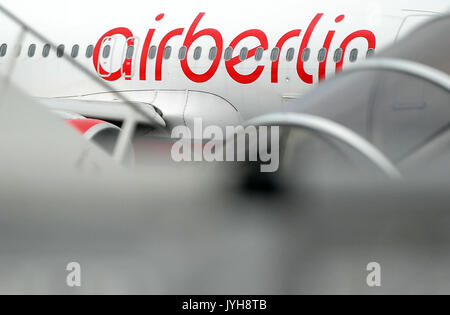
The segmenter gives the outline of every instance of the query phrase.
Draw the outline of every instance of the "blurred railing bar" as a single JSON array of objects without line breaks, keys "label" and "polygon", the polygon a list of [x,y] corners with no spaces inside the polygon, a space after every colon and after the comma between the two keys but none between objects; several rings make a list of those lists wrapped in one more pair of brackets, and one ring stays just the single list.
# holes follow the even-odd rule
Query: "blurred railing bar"
[{"label": "blurred railing bar", "polygon": [[392,180],[398,180],[403,179],[399,171],[387,157],[368,141],[351,130],[333,121],[317,116],[306,114],[302,114],[291,112],[284,113],[273,113],[254,118],[246,122],[244,126],[283,126],[304,129],[329,136],[343,143],[352,148],[364,156],[376,166]]},{"label": "blurred railing bar", "polygon": [[124,122],[122,126],[120,136],[117,140],[114,151],[113,156],[116,161],[120,163],[125,161],[127,154],[128,150],[127,149],[131,142],[134,132],[136,128],[137,122],[134,112],[130,112],[127,118]]}]

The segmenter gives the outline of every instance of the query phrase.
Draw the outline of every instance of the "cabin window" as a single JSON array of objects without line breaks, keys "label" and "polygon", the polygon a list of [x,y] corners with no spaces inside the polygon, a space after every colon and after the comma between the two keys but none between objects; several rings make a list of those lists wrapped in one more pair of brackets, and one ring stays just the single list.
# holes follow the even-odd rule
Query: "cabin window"
[{"label": "cabin window", "polygon": [[270,58],[272,62],[277,61],[279,56],[279,48],[275,47],[277,48],[272,49],[271,55]]},{"label": "cabin window", "polygon": [[199,46],[195,48],[194,53],[194,57],[193,55],[194,60],[199,60],[201,57],[202,52],[202,48]]},{"label": "cabin window", "polygon": [[325,61],[327,54],[327,50],[326,48],[322,48],[319,50],[318,57],[318,62],[321,63]]},{"label": "cabin window", "polygon": [[243,48],[242,48],[239,55],[239,59],[242,61],[246,60],[248,56],[248,49],[249,48],[245,47]]},{"label": "cabin window", "polygon": [[368,49],[366,57],[369,58],[373,56],[374,56],[375,52],[375,49],[371,48],[369,49]]},{"label": "cabin window", "polygon": [[209,59],[212,61],[216,59],[217,55],[217,47],[212,47],[209,52]]},{"label": "cabin window", "polygon": [[233,48],[232,47],[228,47],[225,49],[224,58],[227,61],[231,60],[233,52]]},{"label": "cabin window", "polygon": [[64,53],[65,47],[64,45],[59,45],[57,48],[57,57],[59,58],[63,57]]},{"label": "cabin window", "polygon": [[86,50],[86,56],[87,58],[91,58],[93,56],[93,52],[94,48],[93,45],[89,45]]},{"label": "cabin window", "polygon": [[301,57],[303,62],[305,62],[309,60],[311,52],[311,49],[309,48],[305,48],[302,53],[302,57]]},{"label": "cabin window", "polygon": [[5,43],[1,45],[0,48],[0,57],[4,57],[6,55],[7,51],[7,44]]},{"label": "cabin window", "polygon": [[163,56],[165,60],[166,58],[166,60],[170,58],[172,52],[172,48],[171,46],[166,46],[168,47],[165,47],[164,51],[164,55]]},{"label": "cabin window", "polygon": [[264,51],[264,48],[262,47],[258,47],[255,54],[255,60],[258,61],[262,60],[263,55]]},{"label": "cabin window", "polygon": [[356,49],[352,49],[350,53],[350,57],[349,58],[350,62],[355,62],[357,60],[358,56],[358,49],[354,48]]},{"label": "cabin window", "polygon": [[126,59],[132,59],[134,54],[134,47],[135,46],[131,45],[127,47],[126,54]]},{"label": "cabin window", "polygon": [[157,52],[157,47],[155,46],[151,46],[149,50],[148,57],[150,59],[155,59]]},{"label": "cabin window", "polygon": [[187,48],[186,46],[182,46],[179,51],[178,55],[178,59],[180,60],[184,60],[186,57],[187,52]]},{"label": "cabin window", "polygon": [[289,62],[293,61],[295,53],[295,49],[293,48],[289,48],[286,54],[286,60]]},{"label": "cabin window", "polygon": [[343,52],[342,48],[339,48],[335,51],[333,59],[335,63],[337,63],[341,61],[342,59]]},{"label": "cabin window", "polygon": [[75,45],[72,47],[71,56],[73,58],[79,57],[78,56],[79,52],[79,45]]},{"label": "cabin window", "polygon": [[106,45],[103,50],[103,54],[102,55],[104,59],[105,59],[109,58],[111,51],[111,47],[110,45]]},{"label": "cabin window", "polygon": [[43,48],[42,55],[45,59],[46,58],[49,56],[51,48],[50,44],[45,44]]},{"label": "cabin window", "polygon": [[30,57],[30,58],[34,56],[36,51],[36,46],[35,44],[31,44],[29,47],[28,52],[28,57]]}]

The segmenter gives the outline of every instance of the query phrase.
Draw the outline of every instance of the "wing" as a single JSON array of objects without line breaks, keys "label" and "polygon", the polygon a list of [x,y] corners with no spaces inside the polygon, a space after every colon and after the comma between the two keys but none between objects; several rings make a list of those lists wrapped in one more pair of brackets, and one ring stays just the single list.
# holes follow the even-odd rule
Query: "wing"
[{"label": "wing", "polygon": [[[107,120],[122,121],[128,118],[130,114],[133,110],[126,104],[124,102],[116,101],[95,101],[71,99],[51,98],[38,98],[37,101],[52,110],[78,114],[85,116]],[[165,127],[166,125],[161,113],[153,106],[149,104],[140,102],[133,102],[134,105],[139,107],[144,112],[153,119],[150,122],[149,119],[138,113],[135,113],[135,118],[139,123],[143,123],[155,126],[156,127]]]}]

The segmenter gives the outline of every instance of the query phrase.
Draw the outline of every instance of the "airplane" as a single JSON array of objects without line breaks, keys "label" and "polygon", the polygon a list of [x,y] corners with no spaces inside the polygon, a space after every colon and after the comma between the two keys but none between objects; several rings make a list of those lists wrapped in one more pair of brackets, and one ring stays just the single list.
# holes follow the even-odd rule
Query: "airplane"
[{"label": "airplane", "polygon": [[[280,2],[264,1],[245,2],[233,0],[218,2],[199,0],[186,2],[178,1],[98,1],[82,2],[2,0],[0,5],[27,23],[26,34],[22,36],[22,28],[6,16],[0,19],[0,74],[7,76],[13,66],[12,80],[45,105],[65,117],[75,129],[92,136],[109,122],[119,120],[123,115],[117,93],[126,97],[155,118],[153,122],[156,126],[168,129],[181,125],[192,126],[195,117],[201,117],[205,125],[235,125],[259,115],[276,110],[294,99],[300,98],[317,84],[402,38],[416,26],[448,10],[450,6],[449,0],[368,0],[363,3],[353,0],[333,1],[329,0],[307,1],[284,0]],[[73,60],[109,85],[111,89],[86,78],[85,74],[66,62],[66,58]],[[30,29],[45,35],[54,43],[56,49],[30,33]]]}]

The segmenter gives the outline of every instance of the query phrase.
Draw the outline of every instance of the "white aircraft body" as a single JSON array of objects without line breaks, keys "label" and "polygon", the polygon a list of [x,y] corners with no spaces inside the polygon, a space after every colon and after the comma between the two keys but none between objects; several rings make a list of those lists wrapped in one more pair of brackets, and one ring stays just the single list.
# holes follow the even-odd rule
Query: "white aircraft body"
[{"label": "white aircraft body", "polygon": [[396,41],[419,24],[447,10],[450,6],[450,0],[372,0],[266,1],[144,1],[140,0],[116,1],[51,1],[1,0],[2,5],[57,45],[58,49],[49,51],[49,46],[27,33],[19,47],[16,43],[22,29],[9,19],[0,15],[0,73],[6,74],[14,63],[13,80],[30,94],[55,110],[102,119],[112,119],[117,96],[91,80],[62,58],[63,54],[75,60],[131,100],[149,108],[151,104],[159,108],[168,126],[192,123],[193,117],[201,117],[209,123],[233,124],[282,107],[283,103],[302,96],[314,85]]}]

